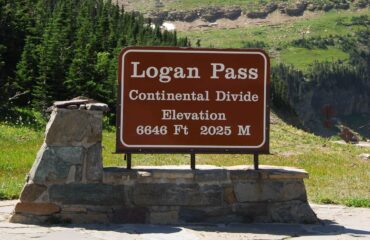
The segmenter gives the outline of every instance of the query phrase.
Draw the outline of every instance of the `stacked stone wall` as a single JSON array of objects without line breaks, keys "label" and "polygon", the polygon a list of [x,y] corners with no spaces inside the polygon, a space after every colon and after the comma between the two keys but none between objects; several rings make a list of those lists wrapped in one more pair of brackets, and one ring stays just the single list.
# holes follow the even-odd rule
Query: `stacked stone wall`
[{"label": "stacked stone wall", "polygon": [[102,159],[102,124],[103,112],[107,109],[106,105],[98,104],[73,105],[63,104],[53,110],[46,131],[45,140],[37,156],[21,194],[19,202],[16,206],[11,221],[21,223],[145,223],[160,224],[249,222],[281,222],[310,223],[317,222],[316,216],[309,206],[303,179],[309,176],[304,170],[263,166],[256,171],[247,166],[240,166],[224,168],[211,166],[197,166],[197,170],[191,170],[189,166],[139,167],[129,170],[120,167],[103,168]]}]

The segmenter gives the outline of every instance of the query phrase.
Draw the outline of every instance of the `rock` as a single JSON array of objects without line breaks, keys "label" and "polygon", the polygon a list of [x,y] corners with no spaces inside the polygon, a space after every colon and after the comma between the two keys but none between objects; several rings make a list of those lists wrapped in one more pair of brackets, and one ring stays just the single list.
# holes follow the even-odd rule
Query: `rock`
[{"label": "rock", "polygon": [[51,185],[49,188],[49,197],[51,202],[55,202],[65,204],[76,204],[81,205],[85,204],[90,205],[125,205],[125,186],[120,185],[116,186],[103,184],[95,184],[89,183],[85,184],[79,183],[80,184],[56,185]]},{"label": "rock", "polygon": [[369,1],[367,0],[361,0],[357,1],[354,5],[355,7],[361,9],[361,8],[365,8],[369,5]]},{"label": "rock", "polygon": [[240,202],[247,202],[270,201],[277,201],[300,200],[304,201],[307,200],[303,181],[263,181],[248,181],[236,183],[234,188],[236,199]]},{"label": "rock", "polygon": [[206,212],[202,210],[189,208],[183,207],[185,208],[180,208],[179,215],[179,220],[182,222],[189,223],[200,222],[204,222],[204,221],[206,218]]},{"label": "rock", "polygon": [[47,188],[46,186],[32,183],[28,183],[30,184],[26,184],[23,189],[20,196],[20,201],[23,202],[31,202],[35,201],[44,193]]},{"label": "rock", "polygon": [[325,12],[329,11],[329,10],[333,9],[334,5],[330,3],[326,3],[328,4],[324,4],[322,8]]},{"label": "rock", "polygon": [[275,3],[271,3],[267,4],[264,8],[263,12],[267,12],[268,14],[274,12],[278,7],[279,6]]},{"label": "rock", "polygon": [[177,224],[179,216],[178,211],[174,210],[170,211],[160,211],[162,212],[151,211],[149,215],[149,223],[152,224]]},{"label": "rock", "polygon": [[268,13],[266,12],[249,12],[248,14],[247,12],[247,17],[250,18],[254,19],[257,18],[263,19],[267,17]]},{"label": "rock", "polygon": [[47,123],[46,131],[45,136],[46,134],[45,143],[49,146],[75,146],[92,145],[102,141],[102,120],[103,114],[99,112],[91,111],[77,110],[57,109],[53,111],[48,124]]},{"label": "rock", "polygon": [[194,176],[195,181],[198,182],[216,181],[220,182],[225,181],[227,181],[228,177],[229,177],[226,170],[224,169],[211,169],[209,170],[196,170]]},{"label": "rock", "polygon": [[299,3],[293,8],[287,8],[285,9],[285,13],[290,16],[302,16],[305,10],[306,10],[307,4],[305,3]]},{"label": "rock", "polygon": [[98,143],[94,145],[87,149],[86,160],[86,178],[88,182],[101,182],[103,177],[103,167],[102,152],[102,148],[101,143]]},{"label": "rock", "polygon": [[99,224],[108,224],[110,221],[108,215],[104,213],[63,213],[61,214],[57,214],[47,220],[47,223],[52,224],[67,224],[65,223],[72,224],[92,224],[90,223]]},{"label": "rock", "polygon": [[111,223],[122,224],[128,223],[135,224],[142,224],[147,223],[147,217],[149,214],[148,210],[145,208],[122,208],[114,210],[112,214],[110,214],[110,221]]},{"label": "rock", "polygon": [[74,165],[78,164],[81,165],[84,157],[84,151],[82,147],[46,147],[46,145],[43,145],[38,154],[30,173],[30,180],[38,184],[43,184],[49,182],[65,182],[68,178],[70,172],[70,168]]},{"label": "rock", "polygon": [[236,213],[244,218],[244,222],[248,222],[263,221],[267,220],[268,216],[268,203],[266,202],[256,202],[254,203],[246,203],[238,204],[235,210]]},{"label": "rock", "polygon": [[237,200],[235,195],[234,188],[232,187],[228,187],[224,189],[224,201],[228,204],[232,204],[237,203]]},{"label": "rock", "polygon": [[66,205],[68,206],[62,206],[62,208],[61,212],[64,213],[87,213],[87,208],[85,207],[70,205],[71,206]]},{"label": "rock", "polygon": [[268,210],[270,217],[273,222],[288,223],[298,223],[315,224],[319,222],[316,215],[310,207],[308,203],[303,201],[290,201],[288,202],[278,202],[269,204]]},{"label": "rock", "polygon": [[341,9],[346,10],[350,8],[350,4],[346,2],[347,3],[339,3],[334,5],[334,8],[337,9]]},{"label": "rock", "polygon": [[108,112],[109,110],[109,108],[107,104],[101,103],[89,103],[91,104],[86,104],[86,109],[89,110],[97,111]]},{"label": "rock", "polygon": [[77,99],[75,100],[59,101],[54,102],[53,106],[56,108],[65,108],[69,106],[79,106],[79,105],[88,103],[94,100],[86,99]]},{"label": "rock", "polygon": [[231,20],[234,20],[240,17],[242,12],[241,8],[239,7],[231,7],[233,8],[228,8],[224,10],[224,12],[223,17]]},{"label": "rock", "polygon": [[241,16],[242,11],[240,7],[221,8],[215,7],[211,7],[207,8],[202,8],[194,10],[184,11],[175,11],[151,12],[148,17],[156,24],[161,24],[165,21],[175,21],[192,22],[195,20],[200,18],[208,22],[213,22],[221,18],[226,18],[232,20],[234,20]]},{"label": "rock", "polygon": [[9,222],[13,223],[30,224],[44,224],[47,220],[50,217],[48,216],[44,216],[30,215],[24,214],[14,213],[9,220]]},{"label": "rock", "polygon": [[251,169],[247,170],[231,170],[230,173],[230,178],[232,181],[236,181],[252,179],[259,179],[261,176],[258,171],[255,171]]},{"label": "rock", "polygon": [[347,143],[359,143],[360,139],[358,135],[357,137],[357,134],[347,127],[342,127],[339,136]]},{"label": "rock", "polygon": [[222,188],[214,185],[208,186],[202,186],[202,187],[197,184],[177,184],[177,185],[166,183],[140,183],[136,184],[132,191],[132,195],[133,203],[138,206],[166,206],[164,205],[173,206],[207,206],[218,205],[222,203],[223,192]]},{"label": "rock", "polygon": [[366,153],[363,153],[359,155],[359,158],[363,160],[369,160],[370,158],[370,154]]},{"label": "rock", "polygon": [[166,20],[171,21],[180,21],[191,22],[199,18],[198,12],[193,10],[191,11],[177,11],[169,12]]},{"label": "rock", "polygon": [[161,24],[165,21],[164,20],[168,19],[168,16],[169,12],[168,11],[164,11],[162,12],[151,12],[149,15],[149,17],[153,23],[159,25],[163,25]]},{"label": "rock", "polygon": [[108,167],[104,168],[103,175],[103,182],[106,184],[114,184],[112,185],[121,184],[125,184],[123,183],[129,184],[129,182],[134,182],[138,177],[138,173],[135,171],[127,170],[126,168]]},{"label": "rock", "polygon": [[15,213],[29,214],[40,215],[49,215],[60,212],[60,208],[58,205],[51,203],[27,203],[19,202],[15,207]]},{"label": "rock", "polygon": [[201,15],[201,19],[202,19],[208,22],[214,22],[219,19],[224,17],[224,10],[220,8],[212,7],[204,10]]},{"label": "rock", "polygon": [[187,179],[191,180],[194,178],[194,174],[195,173],[186,171],[180,170],[168,170],[162,169],[164,170],[159,169],[155,171],[153,171],[150,175],[151,177],[157,179]]}]

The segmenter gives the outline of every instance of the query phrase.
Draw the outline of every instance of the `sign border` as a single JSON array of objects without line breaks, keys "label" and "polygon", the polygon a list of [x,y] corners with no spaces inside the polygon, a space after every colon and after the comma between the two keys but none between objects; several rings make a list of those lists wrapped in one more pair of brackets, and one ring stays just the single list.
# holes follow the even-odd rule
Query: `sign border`
[{"label": "sign border", "polygon": [[[270,61],[268,56],[262,49],[224,49],[202,48],[191,48],[169,47],[128,47],[121,50],[119,57],[118,82],[117,115],[117,132],[116,151],[117,153],[146,152],[157,152],[168,153],[179,152],[190,153],[194,152],[227,153],[269,153],[269,117],[270,113],[269,100],[269,92],[268,85],[270,84],[269,77],[270,72],[269,71]],[[135,145],[125,144],[123,137],[123,121],[121,121],[121,117],[123,114],[124,100],[123,96],[124,92],[124,60],[127,54],[133,52],[163,53],[164,52],[173,53],[194,54],[198,53],[209,54],[242,54],[249,55],[253,54],[262,56],[264,60],[264,91],[263,142],[256,146],[246,146],[196,145]],[[261,150],[262,146],[266,146],[266,150]],[[122,146],[118,147],[120,143]]]}]

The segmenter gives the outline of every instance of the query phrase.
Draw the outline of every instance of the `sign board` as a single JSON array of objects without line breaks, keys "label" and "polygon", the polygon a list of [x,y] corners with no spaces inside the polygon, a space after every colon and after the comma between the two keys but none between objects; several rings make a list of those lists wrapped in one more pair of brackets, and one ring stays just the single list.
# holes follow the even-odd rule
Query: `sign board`
[{"label": "sign board", "polygon": [[122,50],[119,59],[118,98],[117,107],[117,152],[125,153],[144,152],[151,152],[214,153],[269,153],[269,58],[263,51],[259,50],[170,48],[154,47],[131,47]]}]

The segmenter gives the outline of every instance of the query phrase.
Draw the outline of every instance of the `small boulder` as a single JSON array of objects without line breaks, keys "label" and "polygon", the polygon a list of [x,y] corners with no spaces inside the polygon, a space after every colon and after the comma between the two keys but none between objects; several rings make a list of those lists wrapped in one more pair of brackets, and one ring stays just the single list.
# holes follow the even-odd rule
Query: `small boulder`
[{"label": "small boulder", "polygon": [[368,153],[363,153],[359,155],[359,158],[363,160],[370,160],[370,154]]}]

